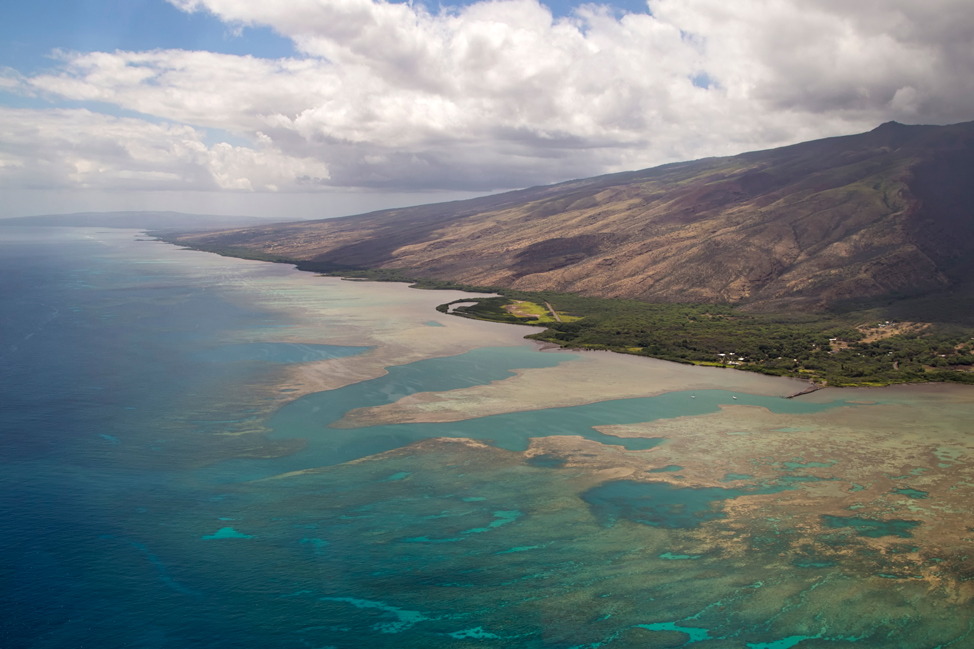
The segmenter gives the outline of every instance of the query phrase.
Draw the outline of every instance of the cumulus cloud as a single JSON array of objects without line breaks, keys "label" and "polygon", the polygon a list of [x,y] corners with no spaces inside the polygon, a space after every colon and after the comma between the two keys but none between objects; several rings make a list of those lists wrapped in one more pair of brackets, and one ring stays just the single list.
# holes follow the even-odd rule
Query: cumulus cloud
[{"label": "cumulus cloud", "polygon": [[209,182],[236,189],[352,187],[485,190],[515,187],[866,130],[885,120],[944,123],[974,118],[974,15],[967,0],[860,0],[649,0],[647,14],[617,15],[595,5],[582,6],[571,18],[557,20],[536,0],[497,0],[431,13],[422,6],[367,0],[168,0],[185,11],[208,11],[232,25],[264,25],[293,40],[303,56],[280,60],[187,51],[103,52],[64,55],[57,70],[15,82],[25,91],[52,98],[104,102],[187,126],[141,125],[138,137],[173,143],[196,129],[219,128],[255,142],[253,148],[218,145],[198,150],[175,144],[154,165],[145,157],[145,172],[175,173],[182,182]]},{"label": "cumulus cloud", "polygon": [[150,122],[143,119],[113,117],[81,109],[65,110],[0,109],[0,186],[40,189],[68,187],[99,189],[263,190],[272,191],[310,182],[322,182],[329,176],[326,166],[319,161],[286,156],[267,141],[259,148],[236,147],[226,143],[207,146],[204,132],[190,126]]},{"label": "cumulus cloud", "polygon": [[709,70],[725,87],[764,110],[795,110],[814,114],[830,112],[879,118],[905,118],[915,111],[892,103],[899,89],[912,88],[924,119],[941,122],[974,118],[974,78],[956,73],[974,64],[974,13],[966,0],[861,0],[853,3],[840,0],[743,0],[731,3],[714,0],[651,0],[656,18],[678,25],[701,39]]}]

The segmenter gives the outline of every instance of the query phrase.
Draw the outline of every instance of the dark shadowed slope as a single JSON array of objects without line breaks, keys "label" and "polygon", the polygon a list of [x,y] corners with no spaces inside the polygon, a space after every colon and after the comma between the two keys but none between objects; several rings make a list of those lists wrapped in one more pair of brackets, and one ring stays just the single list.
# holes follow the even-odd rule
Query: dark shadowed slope
[{"label": "dark shadowed slope", "polygon": [[661,301],[740,302],[808,307],[881,296],[907,297],[947,288],[967,280],[974,250],[974,122],[949,126],[908,126],[890,122],[864,134],[820,140],[787,147],[604,176],[465,201],[378,212],[358,216],[184,236],[184,243],[209,249],[244,249],[276,257],[317,262],[322,269],[378,267],[410,269],[413,274],[468,283]]}]

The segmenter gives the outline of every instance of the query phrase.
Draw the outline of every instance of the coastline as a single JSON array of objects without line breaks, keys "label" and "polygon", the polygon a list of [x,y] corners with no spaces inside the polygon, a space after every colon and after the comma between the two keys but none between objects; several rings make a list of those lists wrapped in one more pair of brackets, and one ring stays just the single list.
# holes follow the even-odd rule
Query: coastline
[{"label": "coastline", "polygon": [[[244,249],[189,246],[173,236],[157,238],[171,244],[230,257],[291,264],[295,269],[352,282],[406,283],[414,288],[480,294],[476,301],[487,301],[471,308],[450,309],[453,302],[470,301],[463,297],[437,305],[437,311],[474,320],[531,326],[540,329],[530,336],[572,350],[580,348],[653,358],[672,362],[721,367],[768,375],[796,377],[834,387],[859,387],[938,382],[974,384],[974,347],[968,344],[971,332],[958,336],[955,330],[949,347],[967,347],[948,358],[948,367],[942,367],[944,342],[931,339],[919,352],[908,339],[899,340],[894,348],[905,360],[896,363],[897,355],[886,361],[886,351],[854,354],[849,342],[833,344],[830,355],[818,354],[843,332],[852,337],[840,340],[856,341],[864,336],[853,323],[882,317],[870,310],[843,315],[831,314],[753,314],[729,305],[650,303],[612,298],[588,298],[571,294],[537,293],[493,286],[488,287],[460,284],[450,281],[410,277],[407,270],[386,269],[324,270],[321,263],[271,256]],[[687,341],[688,332],[661,329],[654,324],[660,317],[672,326],[673,318],[699,321],[701,316],[714,322],[743,321],[737,326],[710,328]],[[540,309],[555,314],[544,324],[531,323],[500,307],[508,300],[532,300]],[[606,332],[588,322],[587,315],[605,316],[616,319]],[[732,360],[723,352],[733,352],[739,345],[751,348],[756,357]],[[639,339],[646,334],[619,332],[632,326],[658,333],[646,343]],[[582,312],[570,322],[560,322],[575,306],[582,306]],[[583,335],[567,334],[576,320],[582,320]],[[769,343],[778,356],[754,350]],[[798,349],[806,351],[794,354],[794,340],[797,336],[805,339]],[[560,312],[551,305],[551,301],[564,302],[569,306],[556,305]],[[953,331],[956,327],[946,324],[944,331]]]},{"label": "coastline", "polygon": [[[547,338],[539,340],[537,335],[546,331],[541,326],[528,323],[484,317],[449,308],[451,303],[465,301],[475,298],[490,299],[498,297],[497,287],[478,287],[455,284],[451,282],[419,280],[403,276],[400,271],[363,271],[356,273],[335,272],[324,274],[300,260],[267,257],[266,255],[250,254],[245,250],[208,250],[204,247],[189,246],[173,238],[165,238],[157,236],[157,240],[187,249],[243,259],[293,265],[294,269],[319,279],[332,279],[352,286],[366,282],[382,285],[404,284],[411,288],[420,288],[438,297],[421,302],[436,303],[433,310],[442,314],[491,325],[510,324],[533,327],[536,331],[528,336],[541,344],[540,351],[560,350],[569,353],[607,352],[617,356],[640,358],[680,365],[737,370],[733,374],[785,378],[801,381],[806,387],[778,396],[806,400],[812,394],[826,387],[844,390],[869,387],[889,387],[895,385],[920,385],[950,382],[934,376],[883,382],[865,381],[859,384],[835,385],[806,374],[769,374],[757,369],[713,363],[693,363],[631,350],[601,347],[580,347]],[[357,369],[352,369],[339,362],[301,367],[295,370],[286,388],[289,392],[286,401],[314,391],[333,389],[358,380],[366,380],[384,375],[386,367],[420,360],[426,356],[409,348],[417,342],[415,338],[405,348],[394,352],[387,347],[358,358]],[[454,349],[434,352],[432,356],[448,356],[474,347],[461,346]],[[525,338],[514,344],[525,344]]]},{"label": "coastline", "polygon": [[[8,381],[8,404],[17,405],[20,394],[43,397],[28,436],[17,419],[7,441],[9,564],[37,625],[24,630],[60,628],[108,647],[138,641],[143,630],[188,645],[443,647],[465,644],[678,646],[707,635],[707,645],[795,646],[822,628],[820,645],[860,636],[866,645],[927,649],[934,644],[961,646],[969,639],[974,565],[969,554],[974,468],[968,431],[974,392],[962,385],[910,384],[887,388],[828,388],[786,401],[804,382],[604,351],[578,351],[523,337],[527,330],[436,313],[444,293],[315,277],[286,267],[180,251],[160,243],[136,243],[117,235],[123,255],[85,236],[83,257],[52,246],[50,260],[11,246],[64,288],[60,320],[39,308],[23,333],[49,323],[23,350],[39,352],[14,364],[27,380]],[[373,347],[360,355],[268,363],[219,360],[212,350],[264,349],[281,343]],[[412,417],[416,424],[333,431],[325,426],[359,405],[363,415]],[[39,301],[35,282],[23,282],[23,305]],[[91,367],[128,367],[127,373],[92,376]],[[426,424],[422,418],[448,416],[458,423]],[[62,353],[91,350],[90,360]]]}]

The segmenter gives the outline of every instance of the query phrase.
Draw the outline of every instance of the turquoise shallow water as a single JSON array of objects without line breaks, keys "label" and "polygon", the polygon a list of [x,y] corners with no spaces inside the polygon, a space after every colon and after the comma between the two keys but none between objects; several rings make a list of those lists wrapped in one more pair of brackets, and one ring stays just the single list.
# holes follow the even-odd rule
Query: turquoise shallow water
[{"label": "turquoise shallow water", "polygon": [[[776,559],[788,540],[787,529],[760,541],[764,550],[735,555],[694,535],[724,521],[722,502],[744,495],[781,493],[801,486],[808,463],[782,468],[780,480],[725,489],[688,489],[610,478],[598,481],[555,454],[523,457],[531,438],[576,435],[626,455],[661,442],[601,435],[591,427],[714,412],[729,400],[791,414],[836,407],[711,391],[534,411],[453,423],[338,429],[328,427],[353,408],[389,403],[415,392],[454,389],[503,379],[514,369],[550,366],[571,358],[520,348],[494,348],[392,368],[385,377],[298,399],[263,419],[286,364],[368,353],[368,346],[281,343],[277,335],[301,324],[261,306],[255,287],[288,286],[288,267],[228,259],[135,240],[130,232],[0,229],[0,404],[0,647],[555,647],[882,647],[965,647],[968,620],[911,579],[869,578],[810,551],[793,565]],[[826,520],[837,543],[887,532],[905,539],[916,528],[904,521]],[[268,427],[269,436],[231,435],[256,425]],[[479,439],[486,445],[468,446],[455,438]]]},{"label": "turquoise shallow water", "polygon": [[253,343],[221,345],[201,352],[197,357],[205,362],[237,363],[251,361],[259,361],[282,364],[318,361],[357,355],[368,352],[370,347],[282,343],[257,342]]},{"label": "turquoise shallow water", "polygon": [[[386,376],[335,390],[308,395],[281,408],[267,422],[271,439],[302,439],[306,444],[304,449],[285,458],[256,462],[239,462],[214,467],[214,473],[255,479],[289,471],[341,463],[390,450],[430,437],[457,437],[477,439],[509,451],[525,451],[532,438],[562,435],[578,436],[604,444],[621,446],[629,450],[646,450],[660,443],[659,439],[623,438],[602,434],[593,426],[642,422],[687,415],[697,415],[716,412],[735,395],[722,391],[696,391],[691,399],[689,394],[675,393],[649,398],[617,400],[574,407],[545,409],[484,417],[461,422],[388,425],[346,429],[328,427],[353,409],[390,403],[419,392],[435,392],[487,384],[513,375],[512,369],[550,367],[573,360],[574,355],[542,353],[527,347],[510,348],[480,348],[456,356],[432,359],[390,368]],[[738,395],[736,404],[760,406],[781,413],[812,413],[843,405],[839,403],[815,404],[749,395]],[[535,467],[546,463],[543,457],[531,460]],[[553,467],[560,462],[550,458]]]},{"label": "turquoise shallow water", "polygon": [[[647,450],[663,440],[647,438],[622,438],[603,434],[592,427],[599,425],[626,424],[680,416],[718,412],[720,404],[731,402],[732,393],[716,390],[694,392],[694,399],[684,393],[672,393],[650,398],[616,400],[581,406],[538,410],[491,416],[459,422],[387,425],[348,429],[328,428],[351,409],[391,403],[416,392],[441,391],[485,384],[511,376],[514,368],[550,367],[570,360],[572,355],[543,353],[527,348],[481,348],[457,356],[427,360],[389,369],[387,376],[339,389],[306,396],[281,408],[268,421],[271,439],[301,439],[306,443],[304,449],[287,457],[259,462],[237,461],[212,468],[211,479],[256,479],[286,472],[341,463],[401,447],[428,438],[472,438],[511,451],[525,451],[531,439],[550,436],[570,435],[631,450]],[[809,404],[791,400],[741,394],[736,404],[762,406],[775,412],[806,413],[822,411],[842,404]]]},{"label": "turquoise shallow water", "polygon": [[623,519],[651,526],[669,528],[693,528],[705,521],[724,517],[724,513],[713,505],[720,501],[744,496],[775,493],[786,490],[785,486],[762,488],[736,489],[675,487],[666,483],[650,483],[627,481],[616,481],[603,484],[582,494],[582,499],[591,506],[596,517],[605,524],[611,524]]}]

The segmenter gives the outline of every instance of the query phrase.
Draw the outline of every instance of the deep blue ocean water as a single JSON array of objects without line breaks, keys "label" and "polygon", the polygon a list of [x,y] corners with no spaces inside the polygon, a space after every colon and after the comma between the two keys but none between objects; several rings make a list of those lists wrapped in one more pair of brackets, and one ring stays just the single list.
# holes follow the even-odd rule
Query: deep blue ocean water
[{"label": "deep blue ocean water", "polygon": [[[487,349],[390,368],[388,376],[304,397],[268,413],[269,394],[284,365],[368,353],[368,346],[281,343],[272,334],[294,323],[247,300],[246,283],[288,272],[280,267],[189,252],[118,230],[0,228],[0,647],[561,647],[765,647],[884,646],[891,630],[873,598],[870,616],[827,609],[837,595],[860,592],[857,580],[822,563],[785,573],[763,562],[746,565],[690,550],[684,530],[721,517],[718,501],[749,491],[660,488],[618,480],[598,486],[556,457],[523,458],[531,438],[574,434],[625,452],[651,448],[661,440],[609,438],[591,427],[718,411],[730,393],[698,391],[693,402],[679,394],[497,416],[446,424],[409,424],[345,430],[327,427],[352,408],[389,403],[414,392],[453,389],[503,379],[514,369],[555,365],[566,357],[518,348]],[[797,414],[832,407],[739,394],[739,402]],[[473,438],[487,445],[423,441],[432,438]],[[915,627],[911,646],[937,646]],[[269,433],[235,435],[258,423]],[[791,488],[786,480],[761,492]]]}]

